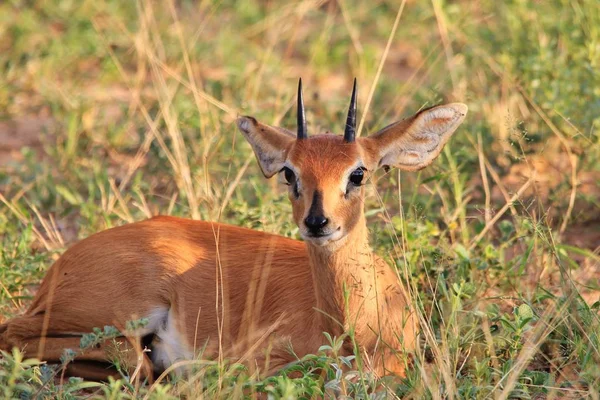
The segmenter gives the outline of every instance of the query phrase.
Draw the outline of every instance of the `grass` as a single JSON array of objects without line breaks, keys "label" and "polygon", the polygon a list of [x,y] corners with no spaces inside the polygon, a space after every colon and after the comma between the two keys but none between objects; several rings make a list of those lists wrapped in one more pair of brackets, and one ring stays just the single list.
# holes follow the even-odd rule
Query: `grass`
[{"label": "grass", "polygon": [[450,100],[468,103],[470,115],[435,164],[420,173],[380,172],[369,189],[367,207],[373,247],[407,275],[423,320],[421,345],[405,380],[378,382],[343,364],[351,361],[338,355],[339,338],[324,338],[321,352],[292,367],[298,376],[255,377],[238,365],[197,361],[192,378],[166,378],[151,386],[129,376],[103,384],[61,378],[61,368],[23,359],[17,351],[0,358],[0,392],[7,398],[176,398],[232,398],[267,392],[271,398],[294,398],[336,394],[356,398],[600,398],[600,324],[598,319],[600,256],[600,10],[595,0],[410,1],[400,4],[388,1],[164,1],[8,1],[0,4],[0,206],[0,320],[24,312],[46,270],[71,243],[101,230],[161,213],[219,221],[297,237],[284,189],[262,177],[250,150],[232,124],[238,114],[251,114],[268,123],[295,127],[294,102],[297,77],[303,77],[310,132],[341,130],[353,76],[358,77],[362,135],[425,107]]}]

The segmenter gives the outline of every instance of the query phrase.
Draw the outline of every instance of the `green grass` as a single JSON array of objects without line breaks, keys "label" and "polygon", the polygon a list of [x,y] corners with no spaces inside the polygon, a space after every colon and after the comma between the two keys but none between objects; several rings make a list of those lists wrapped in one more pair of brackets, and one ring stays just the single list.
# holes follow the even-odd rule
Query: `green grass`
[{"label": "green grass", "polygon": [[[425,323],[420,346],[405,380],[377,382],[352,370],[337,370],[346,361],[337,354],[339,340],[323,338],[322,352],[293,367],[301,377],[288,379],[285,371],[273,377],[254,377],[240,366],[198,361],[192,378],[167,378],[152,386],[124,378],[104,384],[61,379],[61,369],[5,354],[0,361],[0,397],[80,399],[89,395],[110,398],[234,398],[262,391],[274,398],[295,398],[340,393],[353,397],[460,398],[600,398],[600,324],[598,318],[600,277],[600,10],[596,0],[408,1],[404,8],[379,79],[376,75],[399,8],[393,1],[199,1],[8,1],[0,4],[0,141],[0,217],[0,320],[24,312],[47,268],[71,243],[92,233],[160,213],[219,221],[297,237],[284,188],[262,177],[249,147],[235,129],[235,115],[251,114],[265,122],[294,127],[295,86],[299,75],[303,78],[310,131],[341,131],[353,76],[359,78],[359,116],[365,118],[363,135],[425,107],[447,101],[462,101],[470,107],[468,118],[433,165],[420,173],[378,173],[366,204],[374,248],[409,276]],[[369,109],[365,109],[371,85],[375,85]]]}]

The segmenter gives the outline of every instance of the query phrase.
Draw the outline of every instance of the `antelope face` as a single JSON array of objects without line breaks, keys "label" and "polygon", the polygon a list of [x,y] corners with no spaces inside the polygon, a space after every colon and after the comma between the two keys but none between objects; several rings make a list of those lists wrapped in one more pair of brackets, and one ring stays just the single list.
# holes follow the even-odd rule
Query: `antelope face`
[{"label": "antelope face", "polygon": [[292,145],[281,172],[282,179],[289,187],[289,197],[293,205],[293,216],[303,238],[307,241],[320,245],[325,245],[342,239],[356,224],[362,214],[364,191],[364,185],[367,181],[369,170],[373,163],[368,158],[360,144],[356,142],[346,143],[341,136],[331,135],[319,135],[303,140],[295,141]]},{"label": "antelope face", "polygon": [[281,181],[289,186],[289,197],[293,206],[293,216],[302,236],[307,242],[320,246],[329,246],[343,240],[363,216],[364,185],[370,173],[379,167],[393,166],[412,171],[423,168],[431,163],[440,153],[444,145],[466,116],[467,108],[464,104],[456,103],[434,107],[420,112],[412,117],[393,124],[367,137],[355,139],[356,119],[356,81],[343,136],[330,134],[308,136],[305,122],[301,83],[298,92],[298,128],[297,133],[263,124],[250,117],[239,117],[237,126],[253,148],[264,175],[269,178],[279,172]]}]

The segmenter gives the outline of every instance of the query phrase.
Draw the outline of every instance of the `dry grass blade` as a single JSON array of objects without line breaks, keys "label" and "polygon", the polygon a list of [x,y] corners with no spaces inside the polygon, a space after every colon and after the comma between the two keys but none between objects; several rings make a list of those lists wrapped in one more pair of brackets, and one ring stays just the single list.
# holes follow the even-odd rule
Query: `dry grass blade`
[{"label": "dry grass blade", "polygon": [[491,196],[485,163],[485,157],[483,149],[481,134],[478,132],[477,139],[477,147],[479,163],[480,170],[485,197],[485,204],[484,215],[486,223],[489,223],[491,218]]},{"label": "dry grass blade", "polygon": [[494,216],[484,227],[480,233],[473,239],[469,247],[469,250],[473,250],[479,242],[495,224],[504,214],[512,205],[515,202],[520,198],[534,181],[535,177],[535,173],[534,173],[509,200]]},{"label": "dry grass blade", "polygon": [[355,50],[359,56],[363,53],[363,47],[361,43],[359,38],[359,34],[356,28],[352,23],[344,0],[337,0],[338,3],[341,10],[342,15],[346,28],[351,39]]},{"label": "dry grass blade", "polygon": [[555,329],[557,325],[564,321],[569,315],[565,312],[569,306],[569,302],[566,302],[556,314],[552,308],[547,309],[544,315],[541,316],[537,325],[525,343],[509,373],[502,378],[496,385],[496,389],[504,382],[503,389],[496,398],[498,400],[504,400],[508,399],[522,373],[529,363],[543,342],[551,332]]},{"label": "dry grass blade", "polygon": [[[18,208],[11,203],[0,193],[0,200],[11,212],[14,215],[19,219],[19,221],[25,225],[28,225],[30,222],[26,216],[22,214]],[[56,249],[55,243],[49,242],[46,239],[39,231],[35,226],[32,226],[32,230],[37,238],[48,251]]]},{"label": "dry grass blade", "polygon": [[566,139],[563,134],[550,119],[546,114],[530,96],[519,86],[517,87],[523,96],[529,103],[552,131],[558,138],[565,149],[571,166],[571,188],[568,207],[563,218],[559,231],[561,235],[565,232],[572,213],[575,202],[577,187],[577,157],[573,154],[570,143]]},{"label": "dry grass blade", "polygon": [[406,3],[406,0],[402,0],[402,2],[400,5],[385,48],[381,57],[377,71],[370,88],[366,103],[360,121],[356,134],[358,137],[361,134],[373,97],[376,87],[381,75],[382,70],[389,53],[390,48],[397,30],[400,19]]},{"label": "dry grass blade", "polygon": [[438,29],[443,46],[446,58],[447,64],[447,70],[451,78],[452,84],[455,92],[457,89],[457,81],[454,70],[453,65],[453,59],[454,57],[450,41],[448,34],[447,24],[445,16],[442,9],[442,0],[432,0],[432,3],[437,23]]}]

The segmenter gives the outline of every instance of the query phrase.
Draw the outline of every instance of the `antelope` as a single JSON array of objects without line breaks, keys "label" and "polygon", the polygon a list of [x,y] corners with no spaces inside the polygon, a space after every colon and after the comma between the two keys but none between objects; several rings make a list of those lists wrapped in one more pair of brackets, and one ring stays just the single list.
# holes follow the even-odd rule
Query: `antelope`
[{"label": "antelope", "polygon": [[[58,362],[65,348],[78,348],[81,335],[108,324],[122,329],[130,319],[147,318],[148,324],[136,332],[136,341],[149,348],[147,364],[158,373],[181,361],[198,357],[235,359],[271,374],[302,356],[317,352],[326,332],[338,338],[352,330],[354,341],[346,340],[341,351],[353,355],[355,343],[367,367],[375,374],[404,376],[407,363],[403,353],[414,351],[419,321],[395,271],[370,249],[364,209],[365,184],[372,172],[381,167],[417,171],[432,163],[467,114],[467,105],[457,103],[435,106],[386,127],[367,137],[356,137],[357,94],[355,80],[343,136],[319,133],[309,137],[300,79],[297,96],[297,132],[266,125],[249,116],[238,117],[237,126],[249,143],[266,178],[279,174],[288,187],[294,218],[303,241],[220,223],[161,216],[101,231],[73,245],[51,266],[27,312],[0,325],[0,349],[21,348],[27,356],[35,356],[49,362]],[[92,379],[102,379],[111,373],[104,367],[110,359],[108,342],[83,351],[72,364],[77,375]]]}]

